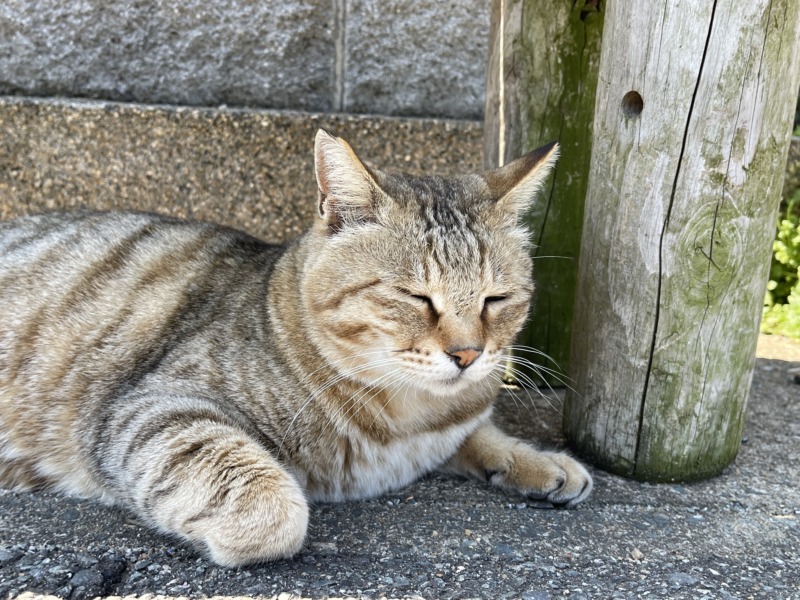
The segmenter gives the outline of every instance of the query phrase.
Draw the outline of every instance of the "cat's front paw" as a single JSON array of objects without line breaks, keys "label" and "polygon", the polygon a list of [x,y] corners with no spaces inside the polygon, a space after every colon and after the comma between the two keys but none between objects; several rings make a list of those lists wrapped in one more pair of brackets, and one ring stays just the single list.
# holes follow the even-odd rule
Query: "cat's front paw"
[{"label": "cat's front paw", "polygon": [[564,453],[541,452],[526,444],[520,443],[511,449],[509,459],[502,469],[486,473],[487,478],[493,485],[534,498],[548,501],[554,504],[572,507],[585,499],[591,492],[593,485],[591,476],[582,464]]}]

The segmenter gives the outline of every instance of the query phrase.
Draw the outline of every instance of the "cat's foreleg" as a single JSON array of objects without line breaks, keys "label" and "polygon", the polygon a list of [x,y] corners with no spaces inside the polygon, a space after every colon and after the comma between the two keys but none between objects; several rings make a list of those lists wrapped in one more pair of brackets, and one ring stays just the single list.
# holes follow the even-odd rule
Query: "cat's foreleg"
[{"label": "cat's foreleg", "polygon": [[120,425],[118,444],[109,454],[105,471],[115,473],[118,486],[123,486],[123,497],[142,518],[162,531],[177,534],[202,549],[217,563],[226,566],[234,566],[291,556],[300,550],[307,531],[308,507],[304,493],[294,476],[281,466],[271,454],[239,427],[231,423],[209,406],[181,402],[181,406],[162,406],[160,410],[144,409],[144,414]]},{"label": "cat's foreleg", "polygon": [[540,451],[531,445],[504,433],[488,421],[483,424],[465,440],[457,452],[446,464],[444,468],[449,471],[471,476],[490,483],[498,487],[538,499],[546,500],[554,504],[573,506],[585,499],[591,491],[593,484],[591,476],[579,462],[564,453]]}]

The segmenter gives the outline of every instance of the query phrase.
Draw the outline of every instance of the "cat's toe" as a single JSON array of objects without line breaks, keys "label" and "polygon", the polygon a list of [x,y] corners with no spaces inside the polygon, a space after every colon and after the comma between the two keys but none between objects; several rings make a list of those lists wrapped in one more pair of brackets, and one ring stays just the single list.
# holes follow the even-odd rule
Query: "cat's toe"
[{"label": "cat's toe", "polygon": [[516,447],[512,453],[508,470],[495,474],[490,481],[496,485],[512,490],[534,499],[547,501],[554,505],[573,507],[585,499],[591,492],[593,485],[591,476],[582,464],[564,453],[538,451],[530,446],[521,444]]},{"label": "cat's toe", "polygon": [[547,500],[554,504],[563,505],[569,508],[573,507],[584,500],[591,493],[593,486],[593,481],[591,476],[583,465],[566,454],[560,453],[548,453],[548,457],[564,471],[564,477],[560,486],[547,495]]}]

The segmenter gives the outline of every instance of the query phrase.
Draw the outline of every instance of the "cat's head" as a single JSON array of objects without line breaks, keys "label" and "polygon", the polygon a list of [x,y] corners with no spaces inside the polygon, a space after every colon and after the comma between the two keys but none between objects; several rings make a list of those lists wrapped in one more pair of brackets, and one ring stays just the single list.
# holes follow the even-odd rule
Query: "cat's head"
[{"label": "cat's head", "polygon": [[554,143],[487,173],[448,178],[385,173],[365,165],[345,141],[320,130],[316,136],[315,155],[320,217],[311,235],[311,251],[303,268],[302,297],[314,341],[329,363],[359,380],[392,388],[410,384],[443,397],[455,394],[488,379],[493,372],[499,380],[503,348],[511,344],[526,318],[533,289],[529,233],[521,220],[557,159],[558,147]]}]

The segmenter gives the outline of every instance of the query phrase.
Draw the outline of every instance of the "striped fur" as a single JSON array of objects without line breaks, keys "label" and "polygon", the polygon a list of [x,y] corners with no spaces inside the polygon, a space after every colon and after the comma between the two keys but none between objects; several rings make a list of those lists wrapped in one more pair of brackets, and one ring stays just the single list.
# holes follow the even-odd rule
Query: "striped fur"
[{"label": "striped fur", "polygon": [[20,489],[46,487],[126,505],[155,528],[181,536],[224,565],[238,565],[292,555],[301,547],[306,532],[309,500],[340,500],[375,495],[406,484],[440,466],[556,503],[575,504],[588,495],[592,481],[581,465],[565,455],[542,453],[499,432],[488,419],[497,390],[503,352],[524,321],[532,290],[526,232],[517,221],[556,156],[550,147],[494,172],[451,179],[391,175],[366,167],[344,141],[320,131],[316,147],[320,218],[310,231],[288,247],[271,246],[226,227],[137,213],[46,214],[0,223],[0,484]]}]

